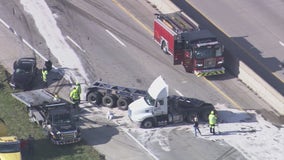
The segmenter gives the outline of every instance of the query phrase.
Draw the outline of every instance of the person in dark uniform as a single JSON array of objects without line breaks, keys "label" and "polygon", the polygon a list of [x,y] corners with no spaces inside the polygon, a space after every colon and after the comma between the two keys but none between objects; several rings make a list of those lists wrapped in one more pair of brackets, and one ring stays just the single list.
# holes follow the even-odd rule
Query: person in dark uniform
[{"label": "person in dark uniform", "polygon": [[197,136],[197,130],[201,136],[200,128],[199,130],[199,124],[197,115],[195,115],[193,119],[194,124],[193,128],[194,126],[195,136]]}]

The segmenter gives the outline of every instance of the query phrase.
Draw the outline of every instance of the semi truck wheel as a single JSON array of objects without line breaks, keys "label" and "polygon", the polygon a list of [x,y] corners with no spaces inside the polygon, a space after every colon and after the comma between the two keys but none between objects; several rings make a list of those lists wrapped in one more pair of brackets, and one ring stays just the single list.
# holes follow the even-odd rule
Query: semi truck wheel
[{"label": "semi truck wheel", "polygon": [[117,99],[118,98],[114,95],[112,94],[110,95],[105,95],[102,100],[103,105],[107,107],[110,107],[111,108],[115,106]]},{"label": "semi truck wheel", "polygon": [[127,110],[128,108],[128,106],[131,100],[128,98],[124,98],[120,97],[117,101],[117,105],[119,108],[119,109],[123,110]]},{"label": "semi truck wheel", "polygon": [[142,128],[150,128],[154,127],[154,120],[151,118],[147,118],[149,119],[146,119],[142,122],[141,127]]},{"label": "semi truck wheel", "polygon": [[89,93],[88,93],[87,97],[87,101],[93,104],[100,105],[102,102],[102,94],[99,92],[91,92]]}]

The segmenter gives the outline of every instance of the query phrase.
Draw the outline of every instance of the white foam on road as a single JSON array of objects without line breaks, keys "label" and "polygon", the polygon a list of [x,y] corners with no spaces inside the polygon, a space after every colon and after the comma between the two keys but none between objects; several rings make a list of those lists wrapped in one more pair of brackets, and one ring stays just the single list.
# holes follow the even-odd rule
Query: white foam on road
[{"label": "white foam on road", "polygon": [[[57,24],[53,14],[44,0],[22,0],[20,1],[23,6],[25,11],[31,14],[40,33],[43,37],[52,54],[57,58],[61,66],[67,67],[68,69],[73,70],[73,75],[76,80],[83,83],[82,81],[88,81],[86,72],[85,71],[78,57],[71,47],[68,44],[65,40],[65,39]],[[81,76],[77,76],[79,72]],[[83,76],[84,80],[81,80]]]},{"label": "white foam on road", "polygon": [[[224,141],[236,149],[244,155],[247,159],[254,160],[264,159],[277,160],[282,160],[284,156],[284,126],[279,128],[267,121],[260,115],[252,111],[242,111],[235,109],[228,109],[225,105],[221,104],[216,104],[215,106],[218,112],[218,119],[221,123],[216,127],[216,131],[221,133],[217,135],[213,135],[209,133],[209,129],[207,124],[201,124],[200,129],[202,134],[199,138],[222,143]],[[174,130],[183,130],[190,131],[194,134],[193,124],[187,125],[183,125],[177,126],[169,126],[160,128],[156,128],[148,130],[143,129],[131,126],[131,125],[128,126],[131,132],[135,134],[137,138],[146,148],[149,144],[158,143],[163,150],[167,152],[171,150],[169,137],[170,133]],[[120,115],[124,117],[118,120],[123,125],[127,124],[131,124],[130,120],[126,118],[127,116],[125,112],[119,111],[116,109],[112,111],[114,111],[116,116]]]},{"label": "white foam on road", "polygon": [[[275,160],[279,160],[283,159],[284,155],[284,130],[283,126],[279,128],[273,125],[269,122],[265,120],[262,116],[258,114],[253,111],[241,111],[234,109],[229,109],[221,105],[216,105],[217,109],[219,113],[219,120],[224,122],[219,124],[219,128],[215,128],[220,131],[220,135],[203,137],[210,140],[223,140],[240,151],[247,158],[253,160],[266,159]],[[209,133],[207,129],[208,135]]]}]

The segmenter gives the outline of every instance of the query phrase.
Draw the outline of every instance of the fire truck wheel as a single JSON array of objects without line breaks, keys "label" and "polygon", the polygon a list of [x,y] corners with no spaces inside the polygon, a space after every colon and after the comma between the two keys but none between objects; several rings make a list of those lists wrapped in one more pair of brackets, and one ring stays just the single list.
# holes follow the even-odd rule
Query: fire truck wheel
[{"label": "fire truck wheel", "polygon": [[111,108],[115,106],[117,99],[118,98],[114,95],[112,94],[110,95],[105,95],[102,100],[103,105],[107,107],[110,107]]},{"label": "fire truck wheel", "polygon": [[128,98],[124,98],[120,97],[117,101],[117,105],[119,108],[119,109],[123,110],[127,110],[128,109],[128,105],[130,101]]},{"label": "fire truck wheel", "polygon": [[168,51],[167,46],[165,42],[166,41],[163,41],[161,47],[161,48],[165,54],[168,54]]},{"label": "fire truck wheel", "polygon": [[147,118],[149,119],[146,119],[142,122],[141,127],[142,128],[150,128],[154,127],[154,122],[152,118]]},{"label": "fire truck wheel", "polygon": [[100,105],[102,102],[102,94],[99,92],[91,92],[89,93],[88,93],[87,97],[87,101],[93,104]]}]

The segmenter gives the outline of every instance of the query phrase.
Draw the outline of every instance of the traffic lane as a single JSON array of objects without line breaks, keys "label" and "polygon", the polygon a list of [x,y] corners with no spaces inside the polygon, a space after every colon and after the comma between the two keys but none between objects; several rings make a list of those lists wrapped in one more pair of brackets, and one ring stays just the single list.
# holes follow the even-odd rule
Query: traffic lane
[{"label": "traffic lane", "polygon": [[[108,72],[105,68],[99,74],[102,79],[114,84],[131,87],[146,89],[153,79],[160,74],[162,74],[171,87],[171,94],[179,94],[190,97],[193,97],[204,100],[215,105],[222,105],[231,108],[238,107],[236,108],[256,109],[263,110],[263,107],[267,105],[244,85],[240,83],[237,79],[227,74],[223,75],[221,79],[228,80],[223,82],[218,80],[215,81],[215,86],[218,86],[222,89],[218,91],[213,87],[208,85],[204,85],[204,79],[198,78],[191,74],[185,72],[181,66],[177,67],[173,66],[171,62],[172,57],[163,55],[158,46],[154,42],[153,49],[147,40],[143,43],[150,47],[147,48],[154,51],[145,51],[151,54],[158,55],[157,60],[161,60],[165,59],[167,62],[166,67],[171,65],[174,69],[178,69],[179,74],[181,74],[186,77],[181,77],[181,76],[163,69],[157,62],[150,63],[151,57],[144,56],[146,53],[139,53],[137,48],[133,47],[125,42],[127,46],[125,51],[116,53],[118,59],[123,58],[120,60],[115,59],[113,63],[110,59],[108,55],[97,62],[90,62],[90,64],[100,64],[101,61],[107,60],[94,68],[101,68],[104,66],[109,66],[115,63],[117,63],[112,67],[120,69],[115,69],[115,74],[111,71]],[[118,51],[124,47],[118,47],[120,48],[115,48],[108,51],[104,48],[101,53],[107,52],[113,53],[112,50]],[[101,37],[99,41],[94,43],[99,45],[95,47],[94,50],[100,50],[101,43],[105,41],[101,41]],[[142,77],[137,74],[137,70],[143,75],[146,75]],[[126,73],[133,76],[121,77]],[[108,35],[111,39],[106,41],[117,42]],[[127,63],[124,61],[125,57],[124,54],[128,58]],[[100,33],[104,33],[98,29],[94,29]],[[252,97],[248,100],[245,100],[248,96]],[[128,33],[132,34],[132,32],[129,28]],[[148,75],[153,78],[144,78]],[[137,64],[142,65],[136,69]],[[137,41],[144,42],[142,41],[136,37]],[[113,78],[114,75],[120,79]],[[219,93],[223,91],[224,95]],[[88,33],[88,35],[92,35],[92,33]],[[153,64],[158,64],[157,67]],[[97,33],[95,37],[99,36]],[[101,71],[98,69],[97,73]],[[80,21],[79,24],[83,24]],[[91,25],[95,27],[95,24]],[[135,61],[137,58],[139,61]],[[111,64],[107,63],[111,61]],[[122,68],[126,68],[123,71]],[[134,66],[130,68],[129,66]],[[146,59],[143,61],[140,60]]]},{"label": "traffic lane", "polygon": [[[189,0],[187,4],[185,0],[180,0],[176,2],[176,4],[191,14],[190,16],[194,16],[196,21],[201,24],[201,27],[206,28],[206,27],[215,32],[221,40],[225,44],[225,48],[229,48],[232,44],[236,46],[237,50],[233,50],[231,54],[233,54],[238,57],[242,60],[254,70],[259,75],[265,80],[279,92],[283,95],[284,86],[281,77],[280,77],[274,73],[275,69],[279,71],[282,72],[281,68],[282,66],[279,59],[274,54],[282,54],[282,47],[271,32],[263,31],[267,28],[258,23],[250,21],[250,19],[243,20],[242,17],[247,17],[240,13],[234,12],[234,8],[228,9],[224,6],[222,10],[214,10],[215,4],[209,4],[205,2],[190,1]],[[258,46],[262,46],[270,48],[269,51],[263,51],[259,50]],[[259,43],[257,44],[252,41],[247,39],[252,37]],[[269,67],[264,64],[269,63],[274,69],[270,69]],[[202,15],[193,10],[196,8],[200,11]],[[227,33],[230,39],[225,35],[227,31],[230,33]],[[220,12],[224,10],[227,11],[226,13]],[[229,29],[223,30],[225,26]],[[233,33],[240,33],[235,36]],[[204,19],[203,15],[204,16],[209,19]],[[203,22],[210,20],[212,22]],[[239,18],[238,15],[244,16]],[[272,54],[269,52],[274,50]],[[189,6],[191,3],[193,7]],[[219,4],[218,7],[223,5]],[[259,26],[255,26],[256,23]],[[230,42],[231,44],[226,43]],[[257,36],[259,35],[263,37]],[[215,26],[211,25],[214,24]]]},{"label": "traffic lane", "polygon": [[149,160],[154,159],[138,145],[136,144],[134,140],[129,137],[126,133],[121,131],[121,128],[112,122],[106,119],[103,112],[98,108],[85,108],[83,114],[81,114],[80,121],[82,128],[82,136],[86,141],[87,144],[94,146],[101,153],[105,155],[108,160],[126,159],[145,160]]},{"label": "traffic lane", "polygon": [[207,160],[218,159],[236,159],[245,160],[244,156],[235,149],[226,143],[221,141],[215,142],[217,141],[210,141],[203,139],[205,137],[210,136],[205,134],[206,130],[208,130],[207,126],[200,125],[200,129],[202,134],[202,138],[200,137],[195,137],[192,131],[193,127],[186,124],[181,124],[178,126],[167,126],[165,127],[142,131],[138,129],[131,129],[131,133],[145,146],[155,154],[160,159],[165,160],[180,159],[178,160],[197,159]]},{"label": "traffic lane", "polygon": [[[130,87],[141,87],[145,82],[144,76],[145,78],[149,75],[143,70],[143,66],[136,62],[137,61],[131,57],[136,57],[140,55],[137,52],[137,48],[129,49],[129,45],[120,35],[123,35],[126,39],[127,37],[116,28],[123,26],[126,33],[130,30],[125,24],[120,25],[116,24],[112,26],[106,24],[107,22],[98,19],[104,19],[109,20],[112,18],[105,14],[87,13],[73,6],[70,9],[70,13],[73,18],[72,21],[73,24],[80,24],[75,28],[80,28],[79,32],[74,30],[67,31],[63,27],[64,32],[74,33],[74,35],[71,35],[75,41],[80,42],[87,53],[80,53],[79,55],[81,59],[84,63],[88,71],[92,81],[100,79],[107,82],[119,85],[126,85],[126,84]],[[90,9],[93,11],[96,11],[95,7]],[[118,42],[120,41],[126,45],[125,46]],[[91,18],[85,18],[87,14]],[[129,76],[130,73],[133,76]]]},{"label": "traffic lane", "polygon": [[[230,37],[234,37],[238,43],[246,47],[255,58],[257,60],[264,64],[271,72],[283,82],[284,82],[284,78],[283,74],[282,65],[284,57],[282,53],[284,52],[284,47],[280,44],[283,43],[284,35],[283,26],[284,28],[284,4],[280,0],[276,0],[268,3],[267,1],[261,0],[256,3],[252,1],[230,1],[230,4],[226,1],[222,0],[217,1],[213,4],[204,2],[200,2],[195,0],[188,0],[188,2],[195,6],[211,20],[218,26],[224,30]],[[243,37],[247,41],[252,44],[252,47],[245,45],[243,40],[237,37]],[[216,10],[216,6],[222,8],[221,10]]]},{"label": "traffic lane", "polygon": [[[86,54],[90,53],[96,56],[91,64],[95,64],[99,63],[99,61],[107,59],[115,59],[109,61],[114,61],[114,66],[116,66],[120,69],[124,66],[130,67],[126,62],[127,62],[134,60],[134,63],[145,63],[143,68],[135,68],[136,72],[149,81],[152,81],[154,77],[146,77],[139,71],[144,70],[149,74],[162,74],[166,80],[172,86],[176,86],[171,83],[175,83],[182,88],[187,88],[184,86],[193,86],[189,88],[191,89],[186,89],[186,91],[204,98],[209,93],[210,98],[218,99],[221,104],[223,98],[217,95],[219,94],[211,90],[206,89],[210,87],[203,83],[204,82],[193,75],[184,72],[181,66],[177,69],[170,63],[165,65],[163,60],[161,63],[161,59],[167,59],[162,57],[154,58],[148,56],[158,52],[162,54],[158,54],[164,56],[159,48],[151,41],[145,44],[153,47],[153,52],[149,52],[144,53],[143,50],[139,50],[136,45],[128,45],[133,43],[124,42],[126,46],[131,48],[125,49],[120,43],[112,44],[113,48],[109,49],[112,54],[114,49],[118,55],[129,54],[122,59],[120,59],[120,56],[116,57],[116,55],[109,54],[108,56],[104,56],[104,54],[96,54],[97,49],[101,46],[103,51],[108,52],[109,45],[110,44],[105,42],[113,41],[116,42],[116,40],[111,36],[107,36],[110,38],[104,38],[109,34],[101,31],[105,30],[100,26],[86,21],[89,19],[78,18],[80,17],[75,16],[74,19],[76,19],[76,23],[90,25],[90,27],[85,27],[81,26],[81,31],[87,32],[86,35],[91,35],[96,32],[93,32],[87,29],[93,28],[98,34],[94,38],[98,39],[97,41],[93,40],[94,50],[85,49],[87,50]],[[114,81],[116,85],[119,82],[124,82],[124,78],[128,82],[127,77],[115,77],[110,73],[110,79],[107,79],[107,82]],[[112,73],[113,72],[109,67],[102,68],[98,68],[99,66],[94,69],[97,70],[102,70],[102,72]],[[131,78],[133,77],[133,73],[129,72],[119,74],[125,74],[125,75]],[[123,33],[125,34],[133,32],[133,31],[127,29],[127,33]],[[136,37],[138,41],[143,42],[143,40],[140,40],[140,37]],[[187,80],[187,82],[183,81],[176,81],[178,80]],[[132,83],[130,83],[122,86],[128,86]],[[188,81],[192,79],[191,78],[196,80],[192,81]],[[133,57],[136,57],[136,59],[130,59]],[[147,49],[152,47],[149,47],[145,50],[149,51]],[[132,54],[134,50],[136,53]],[[126,63],[125,61],[119,61],[125,59]],[[224,103],[227,102],[223,99]],[[130,50],[132,52],[126,52]],[[89,56],[88,59],[92,59]],[[137,82],[131,82],[136,84]],[[148,87],[150,83],[148,83],[147,86]],[[142,84],[138,85],[142,87]],[[193,92],[197,90],[199,92]],[[215,145],[219,145],[218,143]],[[120,38],[120,36],[117,37]]]},{"label": "traffic lane", "polygon": [[[13,73],[13,65],[16,60],[20,58],[27,57],[36,57],[37,59],[37,67],[41,69],[44,63],[44,60],[40,59],[40,57],[39,57],[33,53],[33,51],[18,38],[20,37],[16,35],[15,32],[11,31],[10,29],[6,27],[1,23],[0,24],[0,46],[1,44],[0,51],[1,55],[0,60],[0,64],[4,66],[7,71],[11,74]],[[7,23],[5,22],[3,21],[3,23]],[[40,76],[36,77],[39,78],[39,77]]]},{"label": "traffic lane", "polygon": [[[74,14],[73,16],[77,24],[85,24],[79,27],[81,32],[76,32],[76,34],[83,34],[77,37],[84,38],[86,34],[94,37],[90,37],[92,44],[86,47],[89,44],[84,44],[87,53],[80,58],[89,60],[87,64],[91,64],[90,70],[93,70],[96,77],[101,78],[107,82],[123,86],[147,89],[150,84],[158,75],[162,75],[171,87],[173,94],[177,94],[174,89],[181,90],[184,96],[199,98],[214,104],[218,99],[218,103],[227,104],[226,100],[213,90],[202,80],[191,74],[185,72],[182,66],[172,66],[172,56],[164,55],[157,44],[151,39],[151,35],[147,35],[149,40],[143,38],[146,35],[140,36],[136,33],[136,38],[131,41],[125,39],[119,35],[116,36],[125,43],[127,47],[125,47],[118,43],[115,39],[105,32],[103,27],[94,23],[88,19],[85,19]],[[131,27],[124,30],[125,31],[119,31],[125,36],[129,37],[137,31],[131,29]],[[137,29],[142,30],[138,33],[143,33],[143,28],[138,27]],[[103,18],[96,16],[101,19],[108,19],[108,17]],[[135,40],[137,44],[133,45]],[[131,22],[135,25],[135,22]],[[126,25],[122,24],[120,25],[124,26]],[[84,42],[81,39],[80,42]]]},{"label": "traffic lane", "polygon": [[[214,89],[225,98],[229,102],[225,103],[219,98],[213,95],[209,91],[207,94],[206,100],[216,105],[224,105],[230,108],[247,109],[253,109],[263,113],[266,118],[275,124],[279,125],[281,123],[278,118],[275,118],[275,111],[270,107],[266,106],[270,106],[254,92],[239,80],[235,77],[227,73],[225,75],[209,77],[206,79],[202,79],[198,78],[193,80],[183,79],[173,79],[180,84],[174,84],[175,88],[173,93],[183,95],[184,92],[188,96],[197,98],[202,99],[205,97],[204,95],[200,96],[192,86],[184,87],[182,86],[186,86],[189,84],[194,84],[194,81],[201,81],[205,80],[210,86],[209,88],[203,88],[203,90],[210,90]],[[135,17],[139,17],[140,12],[134,9],[135,5],[140,5],[132,1],[130,5],[128,1],[123,1],[124,7],[132,13]],[[145,19],[136,18],[140,21],[146,24],[150,24],[150,22],[145,21]],[[153,21],[153,19],[148,19],[148,21]],[[189,73],[181,72],[184,74],[188,74]],[[153,12],[151,15],[155,13],[154,9]],[[198,92],[202,92],[199,89]],[[200,85],[199,83],[195,85]],[[189,90],[188,88],[193,88]]]},{"label": "traffic lane", "polygon": [[118,0],[116,1],[128,10],[125,12],[128,12],[140,21],[140,22],[148,28],[146,29],[153,38],[153,21],[156,16],[155,17],[155,13],[159,13],[159,11],[152,5],[147,1],[142,1],[124,0]]},{"label": "traffic lane", "polygon": [[[241,60],[251,67],[254,71],[258,74],[271,85],[281,93],[284,88],[282,83],[269,72],[264,69],[250,57],[248,55],[245,50],[241,46],[236,44],[233,40],[228,37],[220,30],[214,26],[205,18],[198,12],[186,2],[180,0],[176,4],[200,24],[202,28],[206,28],[210,30],[216,34],[219,39],[225,46],[225,60],[226,58],[225,65],[226,69],[230,72],[234,74],[238,74],[239,70],[239,60]],[[270,120],[274,123],[277,124],[281,123],[281,121],[276,115],[271,106],[264,102],[257,94],[252,91],[250,91],[249,87],[244,84],[236,88],[234,87],[240,84],[234,84],[232,81],[228,82],[224,82],[227,78],[223,76],[217,76],[215,77],[208,77],[208,80],[213,81],[216,86],[220,86],[221,89],[224,88],[224,96],[235,101],[238,104],[233,106],[240,108],[247,109],[254,108],[258,111],[262,113],[266,118]],[[254,93],[255,95],[253,99],[254,102],[247,104],[252,100],[245,100],[247,99],[246,95],[241,94],[233,94],[236,93]],[[242,91],[243,86],[249,89],[243,90]],[[239,80],[234,80],[237,82]],[[237,97],[236,95],[241,95]],[[230,90],[227,89],[230,88]]]},{"label": "traffic lane", "polygon": [[[160,62],[160,59],[149,57],[149,54],[138,50],[135,45],[134,47],[127,42],[124,42],[128,49],[124,49],[124,47],[118,43],[116,44],[112,44],[113,49],[112,47],[109,51],[116,50],[116,54],[121,55],[117,57],[111,54],[105,56],[105,54],[97,54],[98,48],[103,48],[102,51],[108,52],[108,48],[108,44],[103,42],[115,41],[110,35],[109,38],[103,39],[107,33],[101,32],[104,29],[101,27],[97,27],[91,23],[90,24],[94,30],[102,34],[96,34],[96,38],[99,40],[93,40],[95,46],[92,52],[88,49],[85,50],[97,56],[93,59],[90,57],[88,58],[94,60],[91,64],[97,64],[101,61],[106,59],[114,62],[118,69],[129,67],[129,63],[125,63],[127,62],[134,61],[133,63],[137,64],[142,63],[144,64],[143,68],[137,68],[134,64],[135,70],[134,68],[135,73],[129,72],[119,74],[125,74],[125,77],[120,76],[115,78],[112,74],[116,74],[109,67],[102,68],[102,66],[96,66],[95,71],[96,75],[101,70],[102,77],[105,74],[102,72],[110,73],[114,73],[109,75],[111,79],[106,79],[107,83],[113,81],[115,84],[120,83],[124,83],[128,82],[130,83],[122,86],[129,86],[133,83],[138,83],[129,81],[133,77],[138,74],[146,80],[150,82],[155,78],[153,75],[158,76],[156,75],[162,74],[171,87],[172,86],[182,88],[188,93],[195,97],[201,97],[201,99],[205,99],[206,95],[208,99],[212,98],[223,104],[228,102],[221,97],[218,93],[213,90],[207,90],[211,87],[206,85],[203,81],[192,75],[184,72],[182,67],[180,65],[177,71],[172,69],[173,65],[170,63],[166,65]],[[164,56],[159,48],[152,41],[145,44],[153,47],[154,53],[158,52],[163,56]],[[86,24],[82,18],[75,17],[79,24]],[[121,60],[125,59],[125,61],[120,61],[121,56],[125,54],[129,54],[121,59]],[[81,31],[87,31],[86,27],[82,26]],[[159,146],[155,146],[156,150],[160,150]],[[91,35],[91,31],[88,31],[88,35]],[[151,75],[144,75],[144,72]],[[132,33],[129,29],[127,33]],[[101,64],[105,66],[107,62]],[[171,91],[175,92],[174,89],[173,87]],[[132,54],[134,50],[136,53]],[[140,41],[139,37],[136,38]],[[147,86],[148,87],[150,83],[148,83]],[[141,84],[137,86],[143,86]],[[216,145],[220,145],[218,142]],[[184,158],[184,155],[180,156]],[[130,50],[132,52],[127,52]],[[185,141],[184,139],[180,141]],[[176,154],[178,155],[178,150]],[[189,80],[193,79],[193,81]],[[186,88],[189,87],[190,89]],[[190,150],[190,148],[187,149]]]},{"label": "traffic lane", "polygon": [[[32,20],[30,15],[23,11],[22,5],[17,1],[11,0],[9,1],[0,1],[0,18],[8,24],[11,28],[10,30],[16,32],[19,39],[23,39],[29,43],[30,44],[32,44],[35,49],[36,49],[46,57],[50,57],[51,56],[47,46],[46,47],[45,41],[39,33],[38,30],[34,24],[34,21]],[[56,60],[52,58],[52,60],[55,64]],[[23,54],[25,53],[20,53]]]}]

